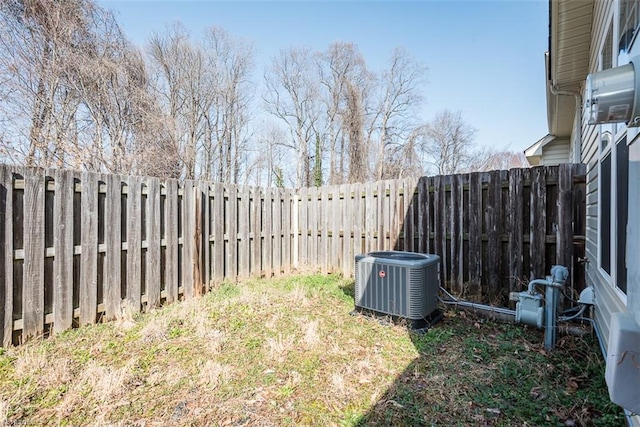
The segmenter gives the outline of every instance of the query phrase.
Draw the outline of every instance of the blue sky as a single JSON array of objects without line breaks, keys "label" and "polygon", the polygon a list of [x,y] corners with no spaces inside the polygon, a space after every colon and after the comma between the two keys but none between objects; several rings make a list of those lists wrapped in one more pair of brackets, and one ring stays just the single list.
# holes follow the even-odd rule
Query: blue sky
[{"label": "blue sky", "polygon": [[403,46],[416,58],[429,68],[424,93],[426,100],[422,115],[426,122],[442,109],[461,111],[463,118],[477,129],[476,140],[480,145],[522,151],[547,133],[545,86],[544,53],[548,47],[548,0],[474,1],[294,1],[126,1],[104,0],[99,3],[113,11],[131,41],[142,46],[153,30],[161,30],[166,23],[179,20],[198,38],[203,29],[210,26],[220,26],[232,34],[253,42],[257,51],[257,68],[255,77],[259,80],[271,56],[291,45],[323,50],[334,41],[354,42],[360,48],[370,68],[375,71],[383,70],[387,58],[395,46]]}]

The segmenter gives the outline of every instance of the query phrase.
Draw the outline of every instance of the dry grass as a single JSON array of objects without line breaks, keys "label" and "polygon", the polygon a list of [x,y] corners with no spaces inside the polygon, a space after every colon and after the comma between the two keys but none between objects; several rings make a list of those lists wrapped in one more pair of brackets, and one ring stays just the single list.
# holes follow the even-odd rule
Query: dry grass
[{"label": "dry grass", "polygon": [[608,401],[602,375],[603,367],[594,340],[561,337],[557,351],[548,355],[541,347],[541,332],[469,317],[461,313],[447,312],[443,321],[424,335],[409,333],[408,329],[349,314],[353,306],[352,283],[335,277],[306,276],[223,285],[201,299],[179,303],[138,316],[124,306],[122,320],[66,332],[51,338],[0,351],[0,425],[252,425],[261,426],[302,425],[558,425],[617,425],[622,422],[620,411]]}]

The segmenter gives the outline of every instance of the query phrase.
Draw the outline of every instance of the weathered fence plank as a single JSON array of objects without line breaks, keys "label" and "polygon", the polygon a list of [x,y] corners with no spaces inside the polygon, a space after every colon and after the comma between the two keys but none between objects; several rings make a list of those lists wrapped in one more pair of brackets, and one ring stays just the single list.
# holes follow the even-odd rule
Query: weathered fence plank
[{"label": "weathered fence plank", "polygon": [[238,232],[239,236],[238,257],[239,268],[238,275],[239,278],[245,279],[249,277],[250,267],[250,227],[251,221],[250,198],[250,188],[246,186],[239,190],[240,195],[238,213]]},{"label": "weathered fence plank", "polygon": [[251,200],[251,231],[250,229],[251,237],[251,276],[260,277],[261,273],[261,205],[261,197],[260,188],[252,187],[250,194]]},{"label": "weathered fence plank", "polygon": [[474,172],[470,174],[469,180],[470,184],[469,197],[469,249],[469,284],[473,292],[477,292],[480,288],[482,271],[483,267],[482,262],[482,220],[483,216],[482,205],[482,188],[481,173]]},{"label": "weathered fence plank", "polygon": [[278,188],[274,188],[272,191],[273,198],[272,211],[273,254],[273,261],[272,265],[273,270],[273,274],[278,275],[281,273],[282,257],[282,242],[283,238],[282,225],[282,189]]},{"label": "weathered fence plank", "polygon": [[213,211],[211,215],[213,223],[213,249],[212,254],[213,274],[213,279],[215,283],[221,283],[225,276],[225,198],[223,185],[217,183],[213,185]]},{"label": "weathered fence plank", "polygon": [[0,308],[2,309],[0,315],[1,319],[0,328],[0,344],[5,347],[12,344],[13,328],[13,266],[14,258],[13,235],[13,214],[14,210],[13,201],[13,178],[12,167],[3,165],[0,168]]},{"label": "weathered fence plank", "polygon": [[192,245],[195,234],[195,214],[194,210],[195,204],[195,194],[194,181],[186,180],[183,187],[182,208],[182,275],[183,294],[185,299],[191,299],[196,295],[194,271],[195,269],[195,252],[196,248]]},{"label": "weathered fence plank", "polygon": [[80,280],[80,325],[95,323],[97,311],[97,271],[98,237],[98,174],[86,173],[82,173],[81,183],[82,187],[81,206],[81,237]]},{"label": "weathered fence plank", "polygon": [[281,262],[282,268],[285,274],[289,274],[291,269],[291,255],[293,234],[292,207],[292,199],[290,190],[283,190],[283,197],[282,219],[283,229],[283,235],[282,260]]},{"label": "weathered fence plank", "polygon": [[212,277],[210,257],[211,257],[212,236],[211,213],[211,208],[210,185],[208,182],[200,182],[199,189],[201,201],[200,202],[200,215],[201,233],[200,237],[201,241],[201,254],[199,258],[201,280],[204,286],[204,291],[208,292],[210,290]]},{"label": "weathered fence plank", "polygon": [[160,259],[161,255],[160,236],[160,181],[156,178],[148,178],[146,181],[147,194],[146,203],[146,239],[147,243],[145,277],[147,301],[147,310],[160,306],[161,282]]},{"label": "weathered fence plank", "polygon": [[128,217],[127,226],[127,290],[126,297],[128,302],[136,312],[141,309],[141,278],[142,277],[141,252],[142,237],[141,232],[142,219],[141,202],[142,197],[141,188],[141,178],[133,176],[127,178],[127,213]]},{"label": "weathered fence plank", "polygon": [[502,260],[500,245],[500,232],[499,228],[501,211],[502,205],[500,171],[492,171],[488,173],[488,182],[489,186],[488,190],[486,211],[487,233],[488,237],[487,252],[488,282],[489,298],[492,299],[499,295],[500,285],[500,268]]},{"label": "weathered fence plank", "polygon": [[308,209],[309,204],[308,193],[308,188],[302,188],[299,192],[298,228],[300,228],[295,232],[299,234],[299,244],[298,249],[299,255],[298,257],[299,267],[304,268],[308,268],[309,235],[308,235],[310,227],[308,220]]},{"label": "weathered fence plank", "polygon": [[545,277],[548,272],[545,272],[545,260],[546,224],[546,184],[545,169],[541,168],[532,168],[531,173],[530,212],[529,218],[530,224],[530,279]]},{"label": "weathered fence plank", "polygon": [[165,240],[166,244],[165,251],[165,279],[166,301],[170,304],[178,299],[179,276],[178,253],[179,224],[178,211],[178,180],[170,179],[165,182],[166,197],[165,208]]},{"label": "weathered fence plank", "polygon": [[272,267],[273,253],[273,219],[272,215],[273,209],[273,189],[269,188],[264,191],[263,218],[263,228],[264,232],[263,247],[263,268],[265,277],[269,278],[272,277],[273,271]]},{"label": "weathered fence plank", "polygon": [[518,169],[511,169],[509,179],[509,197],[510,207],[508,215],[509,227],[509,240],[508,244],[509,256],[509,291],[513,292],[521,290],[520,283],[523,273],[523,217],[523,177],[522,170]]},{"label": "weathered fence plank", "polygon": [[75,175],[72,171],[56,170],[54,174],[55,189],[54,200],[54,251],[55,255],[53,269],[54,284],[53,307],[54,321],[53,330],[56,334],[72,327],[73,319],[73,220],[74,213],[73,206]]},{"label": "weathered fence plank", "polygon": [[[109,175],[105,176],[106,185],[105,218],[108,225],[105,235],[105,244],[106,248],[105,259],[104,292],[105,314],[105,320],[112,320],[120,317],[121,303],[121,277],[122,229],[121,225],[122,215],[122,192],[120,175]],[[56,195],[61,192],[60,196],[64,195],[62,185],[56,178]],[[56,247],[56,258],[61,255],[64,262],[64,255]],[[73,191],[73,186],[71,182],[71,193],[67,195],[72,203]],[[66,200],[59,199],[63,203],[70,203]],[[61,207],[63,215],[65,208]]]},{"label": "weathered fence plank", "polygon": [[45,232],[44,201],[44,171],[34,168],[27,168],[24,173],[24,258],[22,315],[23,319],[23,339],[41,335],[44,330],[44,239]]}]

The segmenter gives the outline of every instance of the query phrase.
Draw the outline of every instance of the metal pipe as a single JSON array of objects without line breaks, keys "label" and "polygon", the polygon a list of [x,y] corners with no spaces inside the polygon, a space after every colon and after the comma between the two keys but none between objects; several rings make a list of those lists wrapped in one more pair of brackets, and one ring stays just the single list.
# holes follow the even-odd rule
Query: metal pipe
[{"label": "metal pipe", "polygon": [[586,308],[586,304],[582,304],[576,314],[569,316],[560,316],[558,317],[558,321],[564,322],[572,320],[577,318],[581,316],[584,312]]},{"label": "metal pipe", "polygon": [[582,109],[582,96],[580,92],[569,90],[559,90],[553,82],[549,82],[550,91],[553,95],[574,96],[576,105],[576,109],[574,117],[574,121],[573,125],[575,138],[574,139],[573,156],[572,163],[581,163],[581,145],[582,131],[581,127]]},{"label": "metal pipe", "polygon": [[500,314],[507,315],[515,317],[515,310],[507,309],[508,308],[495,307],[488,305],[459,300],[457,299],[447,291],[444,288],[440,287],[441,291],[447,295],[452,301],[447,300],[440,298],[439,299],[442,303],[450,305],[458,305],[462,307],[466,307],[479,310],[487,311]]},{"label": "metal pipe", "polygon": [[534,279],[529,282],[528,287],[528,292],[532,295],[535,291],[534,287],[537,285],[544,286],[551,286],[552,284],[551,280],[547,279]]},{"label": "metal pipe", "polygon": [[545,349],[550,352],[555,347],[556,339],[556,319],[557,315],[556,311],[558,300],[558,288],[554,286],[547,286],[545,292]]}]

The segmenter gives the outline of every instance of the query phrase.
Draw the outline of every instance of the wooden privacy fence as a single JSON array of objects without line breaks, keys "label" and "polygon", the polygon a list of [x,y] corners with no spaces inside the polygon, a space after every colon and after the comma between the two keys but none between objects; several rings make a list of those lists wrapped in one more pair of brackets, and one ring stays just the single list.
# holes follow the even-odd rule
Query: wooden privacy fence
[{"label": "wooden privacy fence", "polygon": [[577,256],[584,256],[584,165],[567,164],[553,167],[539,167],[378,182],[299,190],[298,225],[301,231],[297,245],[300,265],[319,266],[325,271],[338,270],[348,276],[352,274],[354,255],[375,250],[402,250],[438,254],[441,258],[441,282],[446,288],[459,294],[496,303],[507,304],[509,291],[522,290],[527,280],[547,276],[552,265],[561,264],[570,267],[572,286],[584,286],[584,272],[576,262]]},{"label": "wooden privacy fence", "polygon": [[[125,306],[139,310],[199,295],[221,280],[274,275],[308,269],[352,275],[355,254],[378,250],[406,250],[441,255],[441,281],[449,290],[487,300],[505,302],[508,291],[522,289],[522,279],[544,276],[555,262],[573,267],[583,245],[584,225],[584,166],[570,165],[409,179],[292,190],[114,175],[107,175],[0,165],[0,344],[9,345],[44,333],[61,331],[74,326],[117,318]],[[576,267],[572,279],[581,278]]]},{"label": "wooden privacy fence", "polygon": [[118,318],[125,303],[135,310],[154,307],[183,298],[190,298],[205,291],[214,283],[228,277],[247,277],[251,275],[270,275],[290,271],[292,232],[291,222],[292,190],[266,189],[188,181],[164,180],[148,178],[5,166],[0,166],[0,343],[5,346],[51,331],[61,331],[77,325]]}]

